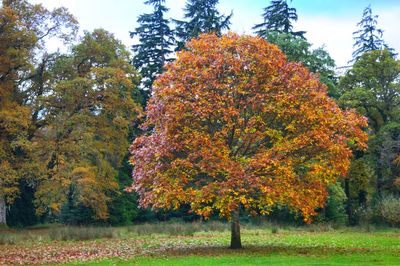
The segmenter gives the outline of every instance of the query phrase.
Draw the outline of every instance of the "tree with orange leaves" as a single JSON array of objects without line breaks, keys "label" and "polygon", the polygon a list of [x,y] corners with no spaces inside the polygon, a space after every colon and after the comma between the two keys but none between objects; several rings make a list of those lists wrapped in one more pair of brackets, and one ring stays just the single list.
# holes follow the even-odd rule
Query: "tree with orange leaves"
[{"label": "tree with orange leaves", "polygon": [[307,223],[315,213],[315,209],[323,206],[327,195],[326,186],[335,182],[338,177],[346,175],[352,153],[350,148],[366,149],[367,134],[361,128],[367,126],[366,119],[351,111],[342,111],[335,102],[327,96],[327,88],[301,64],[288,62],[280,50],[259,37],[245,36],[230,33],[221,37],[211,34],[205,34],[187,43],[187,50],[179,52],[176,61],[168,65],[165,72],[155,82],[153,95],[147,108],[147,120],[143,126],[148,128],[150,133],[136,139],[131,147],[134,181],[130,189],[139,192],[141,207],[166,208],[178,208],[182,204],[190,204],[192,211],[207,218],[215,211],[232,222],[231,248],[241,248],[239,218],[239,212],[245,210],[253,214],[267,214],[274,205],[284,205],[302,214]]}]

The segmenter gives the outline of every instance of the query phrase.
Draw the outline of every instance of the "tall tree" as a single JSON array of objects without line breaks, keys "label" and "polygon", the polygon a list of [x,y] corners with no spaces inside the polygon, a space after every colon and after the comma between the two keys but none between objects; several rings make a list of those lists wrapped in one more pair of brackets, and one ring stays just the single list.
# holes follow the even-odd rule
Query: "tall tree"
[{"label": "tall tree", "polygon": [[220,0],[188,0],[184,9],[184,17],[185,21],[178,20],[174,20],[176,24],[176,34],[178,41],[177,46],[177,50],[181,50],[184,46],[186,42],[193,38],[198,37],[202,33],[216,33],[217,35],[221,35],[222,31],[229,28],[230,24],[230,20],[233,14],[232,12],[229,16],[221,15],[217,9],[217,5]]},{"label": "tall tree", "polygon": [[269,32],[290,33],[295,36],[299,36],[303,38],[305,31],[300,31],[294,32],[293,29],[292,21],[297,21],[298,17],[295,8],[290,8],[286,0],[273,0],[268,7],[264,8],[264,12],[262,15],[264,22],[256,25],[253,28],[259,36],[266,38]]},{"label": "tall tree", "polygon": [[31,176],[29,154],[30,148],[29,130],[31,126],[32,104],[34,100],[29,93],[31,80],[34,67],[34,60],[48,37],[60,37],[65,40],[67,36],[73,36],[77,29],[75,19],[63,8],[56,9],[49,11],[40,5],[32,5],[23,0],[4,0],[0,9],[0,224],[5,224],[5,205],[12,202],[18,195],[19,180],[24,177]]},{"label": "tall tree", "polygon": [[355,42],[353,45],[354,52],[353,50],[352,57],[353,57],[352,61],[356,60],[365,52],[384,49],[385,48],[389,49],[387,45],[382,38],[383,36],[383,30],[377,28],[377,21],[378,15],[373,15],[371,7],[370,5],[364,9],[362,19],[357,25],[359,29],[353,33],[354,38]]},{"label": "tall tree", "polygon": [[342,92],[339,102],[344,107],[356,108],[358,112],[368,117],[369,121],[371,138],[370,143],[370,148],[367,153],[370,158],[370,162],[376,174],[377,193],[381,193],[385,190],[390,190],[393,186],[400,169],[394,162],[396,157],[400,152],[400,62],[394,58],[390,51],[386,49],[384,50],[376,50],[363,53],[346,74],[340,81],[339,86]]},{"label": "tall tree", "polygon": [[110,200],[109,192],[118,189],[116,174],[128,147],[128,138],[129,128],[134,118],[140,111],[139,107],[133,98],[136,88],[137,74],[130,62],[129,54],[123,45],[109,33],[100,29],[91,33],[86,32],[81,42],[73,48],[71,55],[62,57],[55,61],[51,68],[53,80],[50,80],[53,89],[51,94],[42,96],[43,111],[42,116],[46,125],[36,132],[33,139],[36,144],[35,156],[41,163],[41,167],[38,171],[39,179],[36,194],[36,203],[38,207],[38,213],[58,213],[66,204],[70,209],[83,207],[90,208],[98,219],[106,219],[108,215],[107,205]]},{"label": "tall tree", "polygon": [[140,25],[132,32],[130,32],[130,37],[139,36],[139,44],[133,45],[132,49],[135,53],[133,60],[133,64],[140,73],[142,78],[141,86],[144,96],[144,102],[146,102],[151,93],[151,87],[155,78],[162,72],[164,65],[168,60],[169,56],[172,52],[171,47],[174,43],[174,34],[169,26],[169,22],[165,17],[165,13],[169,10],[164,6],[165,0],[146,0],[145,4],[153,6],[153,12],[149,14],[144,14],[140,15],[137,21]]},{"label": "tall tree", "polygon": [[241,248],[239,220],[240,211],[244,209],[254,214],[267,214],[275,204],[288,206],[291,210],[301,212],[305,221],[310,221],[317,207],[322,207],[327,196],[326,186],[347,173],[351,155],[350,142],[361,148],[365,148],[366,135],[360,127],[366,126],[366,120],[352,111],[342,111],[326,93],[327,89],[301,64],[289,62],[278,48],[259,37],[241,36],[232,33],[221,37],[211,34],[205,34],[187,44],[189,50],[178,53],[178,57],[156,81],[154,93],[149,103],[145,126],[152,128],[151,134],[137,138],[131,146],[134,182],[132,188],[140,194],[140,206],[152,206],[156,208],[178,208],[183,204],[189,204],[195,213],[208,217],[215,211],[232,221],[231,248]]}]

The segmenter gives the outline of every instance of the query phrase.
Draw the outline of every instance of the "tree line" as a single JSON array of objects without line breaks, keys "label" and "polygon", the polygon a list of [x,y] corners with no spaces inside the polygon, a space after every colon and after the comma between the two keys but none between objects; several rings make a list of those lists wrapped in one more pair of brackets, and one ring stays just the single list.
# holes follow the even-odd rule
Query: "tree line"
[{"label": "tree line", "polygon": [[[154,81],[179,51],[188,49],[184,43],[204,33],[214,33],[218,36],[229,29],[233,13],[226,15],[218,12],[218,0],[187,0],[182,20],[167,18],[165,0],[148,0],[144,3],[152,7],[152,12],[140,15],[138,19],[139,26],[128,34],[138,37],[139,43],[132,46],[133,55],[110,33],[102,29],[86,32],[76,41],[78,22],[64,7],[49,11],[40,5],[33,5],[24,0],[3,0],[0,12],[0,148],[0,223],[15,226],[24,226],[42,222],[59,222],[69,224],[99,223],[126,224],[138,221],[165,219],[176,216],[191,219],[198,218],[195,214],[186,215],[190,206],[181,206],[175,211],[156,211],[138,208],[137,194],[124,191],[131,183],[132,166],[128,162],[128,148],[131,142],[140,135],[146,135],[148,130],[139,126],[145,118],[144,111],[151,96]],[[326,206],[318,209],[317,221],[331,221],[356,224],[367,217],[370,221],[398,223],[392,219],[394,206],[399,206],[400,186],[400,131],[399,90],[400,63],[394,51],[383,40],[383,31],[377,27],[377,19],[370,6],[365,9],[354,36],[354,51],[351,65],[341,77],[336,76],[334,61],[323,47],[314,49],[305,37],[306,31],[293,31],[293,24],[298,18],[296,10],[286,0],[273,0],[264,10],[260,23],[254,26],[254,33],[279,47],[289,61],[300,62],[318,77],[328,88],[328,93],[343,109],[351,108],[368,118],[369,127],[364,130],[369,134],[368,149],[364,151],[355,151],[346,179],[330,186]],[[269,218],[287,222],[297,217],[284,206],[278,206],[270,212]],[[55,37],[71,47],[67,53],[47,51],[46,42]]]}]

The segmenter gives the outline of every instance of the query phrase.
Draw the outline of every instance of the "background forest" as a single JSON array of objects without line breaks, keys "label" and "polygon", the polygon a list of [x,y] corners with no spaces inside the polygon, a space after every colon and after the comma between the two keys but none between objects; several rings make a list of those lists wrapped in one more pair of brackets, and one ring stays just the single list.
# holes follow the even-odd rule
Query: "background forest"
[{"label": "background forest", "polygon": [[[166,18],[167,7],[164,0],[146,0],[145,4],[152,8],[152,12],[141,15],[138,19],[139,26],[128,33],[140,41],[128,49],[112,33],[99,29],[78,36],[78,21],[63,7],[49,11],[41,5],[34,5],[24,0],[3,0],[0,11],[0,226],[22,227],[45,223],[113,225],[125,225],[147,221],[162,221],[174,218],[185,221],[200,220],[199,216],[189,212],[189,206],[182,206],[175,211],[140,209],[136,193],[124,191],[132,184],[129,146],[136,137],[147,133],[141,128],[147,103],[152,94],[152,84],[168,62],[174,61],[177,52],[185,48],[185,43],[203,33],[222,34],[229,31],[233,14],[221,14],[218,10],[218,0],[188,0],[184,8],[184,20]],[[319,210],[313,222],[346,225],[372,224],[400,226],[400,62],[397,58],[397,52],[386,44],[376,16],[370,6],[365,8],[354,33],[353,58],[345,68],[337,69],[334,61],[323,47],[314,49],[305,37],[305,31],[293,31],[293,22],[299,19],[295,9],[290,6],[290,1],[272,0],[262,12],[261,22],[253,27],[255,34],[278,46],[290,61],[300,62],[319,77],[328,88],[328,93],[343,109],[352,108],[368,119],[369,126],[364,130],[369,134],[368,149],[364,151],[355,151],[348,175],[330,187],[325,207]],[[287,206],[279,206],[263,218],[256,218],[244,213],[240,219],[256,222],[260,219],[265,219],[279,223],[303,224],[302,218],[288,210]],[[69,47],[68,52],[48,52],[48,42],[57,38]]]}]

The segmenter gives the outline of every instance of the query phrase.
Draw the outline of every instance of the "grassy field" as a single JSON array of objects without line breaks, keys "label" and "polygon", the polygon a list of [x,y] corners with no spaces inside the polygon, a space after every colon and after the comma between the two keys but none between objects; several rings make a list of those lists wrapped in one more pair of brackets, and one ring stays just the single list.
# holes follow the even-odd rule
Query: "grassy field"
[{"label": "grassy field", "polygon": [[261,226],[244,226],[242,233],[242,240],[245,248],[241,250],[233,250],[227,249],[229,242],[229,228],[227,224],[213,222],[205,224],[198,223],[192,224],[171,223],[165,224],[148,224],[119,228],[85,228],[63,227],[38,228],[29,230],[17,231],[2,231],[0,235],[0,265],[7,264],[28,264],[99,265],[257,265],[393,265],[400,265],[400,230],[392,229],[379,229],[368,231],[362,229],[346,228],[333,230],[329,227],[316,226],[296,228],[278,228],[267,225]]}]

